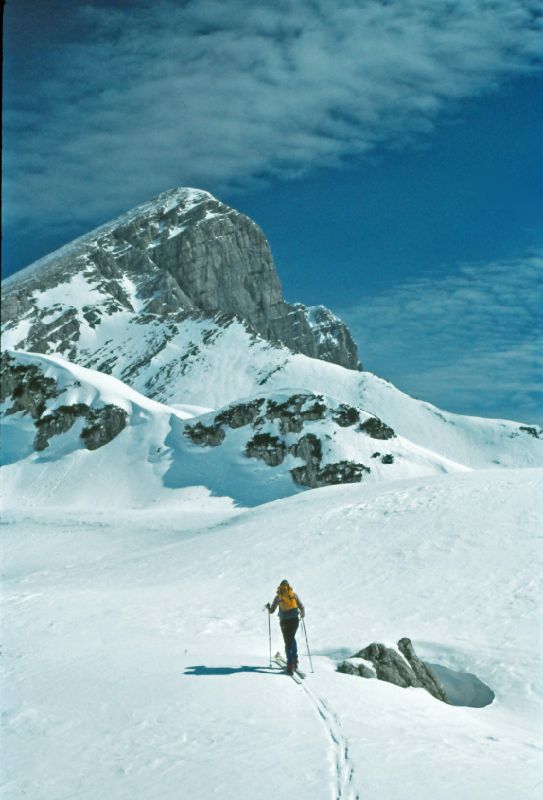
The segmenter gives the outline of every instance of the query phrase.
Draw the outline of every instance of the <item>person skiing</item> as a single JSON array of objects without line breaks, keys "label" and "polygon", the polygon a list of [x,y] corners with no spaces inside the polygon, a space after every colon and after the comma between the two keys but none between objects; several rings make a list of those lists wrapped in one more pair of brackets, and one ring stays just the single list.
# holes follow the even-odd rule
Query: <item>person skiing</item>
[{"label": "person skiing", "polygon": [[302,618],[305,616],[305,609],[299,597],[293,590],[288,581],[289,580],[283,579],[277,588],[276,596],[271,604],[267,602],[266,607],[271,615],[279,606],[279,617],[280,625],[284,641],[287,666],[287,671],[292,674],[298,667],[298,662],[297,645],[295,637],[299,624],[300,614]]}]

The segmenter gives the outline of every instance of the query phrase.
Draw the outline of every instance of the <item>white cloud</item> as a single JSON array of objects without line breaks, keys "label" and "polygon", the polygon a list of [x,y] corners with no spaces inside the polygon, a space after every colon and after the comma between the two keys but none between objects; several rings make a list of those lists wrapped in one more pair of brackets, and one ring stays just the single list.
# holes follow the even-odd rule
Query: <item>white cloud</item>
[{"label": "white cloud", "polygon": [[176,184],[229,189],[279,177],[294,177],[317,167],[338,165],[343,159],[373,150],[379,143],[401,144],[432,128],[438,115],[454,106],[455,101],[493,89],[504,76],[530,71],[541,52],[541,6],[539,0],[406,0],[277,0],[273,4],[251,0],[159,0],[153,3],[134,2],[128,6],[72,5],[81,34],[78,40],[44,43],[39,75],[34,75],[5,109],[5,191],[9,219],[29,223],[102,218]]},{"label": "white cloud", "polygon": [[349,325],[359,344],[360,356],[366,368],[389,379],[401,389],[446,409],[471,414],[543,423],[543,314],[541,300],[543,293],[543,254],[538,253],[516,261],[464,267],[452,276],[413,280],[372,297],[363,297],[355,307],[337,310]]}]

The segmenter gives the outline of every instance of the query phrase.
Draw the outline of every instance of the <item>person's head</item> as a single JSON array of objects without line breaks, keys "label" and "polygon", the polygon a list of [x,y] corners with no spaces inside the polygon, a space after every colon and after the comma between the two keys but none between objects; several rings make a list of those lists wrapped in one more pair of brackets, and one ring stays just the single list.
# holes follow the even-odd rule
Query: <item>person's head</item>
[{"label": "person's head", "polygon": [[277,590],[279,594],[286,592],[290,590],[290,585],[288,581],[289,580],[283,579],[279,585]]}]

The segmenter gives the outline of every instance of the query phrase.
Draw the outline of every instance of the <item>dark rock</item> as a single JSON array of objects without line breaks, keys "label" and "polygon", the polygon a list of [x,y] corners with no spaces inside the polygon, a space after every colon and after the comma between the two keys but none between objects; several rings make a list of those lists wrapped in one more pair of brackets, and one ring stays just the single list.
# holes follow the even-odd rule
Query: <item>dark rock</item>
[{"label": "dark rock", "polygon": [[390,464],[394,463],[394,456],[391,454],[386,454],[382,456],[381,461],[382,464]]},{"label": "dark rock", "polygon": [[27,337],[24,342],[24,349],[34,352],[43,353],[52,352],[51,341],[55,344],[54,350],[61,353],[68,358],[74,353],[80,332],[80,323],[75,309],[71,308],[64,311],[49,323],[43,323],[41,315],[31,327]]},{"label": "dark rock", "polygon": [[337,671],[341,673],[359,676],[360,674],[359,670],[358,665],[346,660],[342,662],[337,666]]},{"label": "dark rock", "polygon": [[410,638],[403,638],[398,641],[398,648],[408,661],[419,683],[419,685],[423,687],[438,699],[447,702],[447,698],[445,689],[431,670],[416,654]]},{"label": "dark rock", "polygon": [[334,421],[341,427],[349,427],[359,422],[360,417],[360,413],[358,409],[347,404],[341,404],[337,410],[333,417]]},{"label": "dark rock", "polygon": [[306,463],[307,467],[312,466],[316,468],[319,466],[322,458],[322,447],[319,439],[315,434],[309,433],[303,436],[293,445],[289,448],[289,452],[296,457],[303,459]]},{"label": "dark rock", "polygon": [[[323,396],[306,393],[297,393],[282,401],[260,398],[242,403],[234,404],[219,412],[210,426],[199,421],[194,424],[185,424],[184,434],[199,446],[219,446],[224,440],[226,427],[236,429],[250,425],[255,432],[246,443],[244,450],[245,456],[263,461],[270,467],[276,467],[283,463],[288,454],[306,463],[290,470],[293,481],[303,487],[314,488],[336,484],[360,482],[366,474],[370,473],[370,468],[362,464],[350,461],[343,461],[322,465],[323,449],[321,439],[314,433],[307,433],[291,444],[283,438],[302,431],[305,423],[324,419],[329,412]],[[346,425],[355,425],[359,412],[353,407],[343,404],[336,410],[336,416]],[[259,431],[259,427],[268,422],[278,423],[280,435]]]},{"label": "dark rock", "polygon": [[543,432],[543,428],[538,429],[534,427],[530,426],[519,426],[519,430],[528,434],[535,438],[542,438]]},{"label": "dark rock", "polygon": [[313,421],[325,418],[326,406],[323,401],[323,397],[318,395],[294,394],[286,401],[279,403],[272,400],[268,401],[266,416],[270,421],[279,420],[280,432],[284,435],[291,432],[297,433],[301,432],[306,421]]},{"label": "dark rock", "polygon": [[245,445],[245,455],[250,458],[255,458],[263,461],[270,466],[277,466],[283,462],[288,449],[285,444],[279,437],[265,433],[261,434],[257,434]]},{"label": "dark rock", "polygon": [[208,426],[199,421],[193,425],[187,424],[184,429],[184,435],[191,439],[192,442],[200,446],[210,446],[214,447],[220,445],[224,440],[225,436],[225,432],[219,423]]},{"label": "dark rock", "polygon": [[78,418],[86,418],[90,410],[86,404],[79,403],[79,404],[61,406],[53,410],[36,420],[35,424],[37,431],[34,441],[34,447],[36,451],[44,451],[49,445],[49,439],[54,436],[67,432],[73,425]]},{"label": "dark rock", "polygon": [[379,643],[372,643],[354,656],[371,662],[374,666],[377,678],[394,684],[403,687],[419,685],[417,680],[412,671],[401,655],[391,648]]},{"label": "dark rock", "polygon": [[125,427],[128,415],[126,411],[113,404],[109,404],[99,409],[91,409],[87,416],[87,425],[82,431],[80,435],[87,449],[94,450],[99,448],[113,440]]},{"label": "dark rock", "polygon": [[[416,654],[410,639],[404,637],[398,641],[398,651],[379,643],[372,643],[352,656],[353,660],[359,658],[371,662],[375,670],[375,674],[377,678],[401,687],[411,687],[423,688],[438,699],[444,702],[448,702],[447,696],[443,686],[432,671],[429,666],[422,662]],[[338,671],[354,675],[358,674],[363,677],[373,677],[370,670],[363,664],[364,670],[360,670],[357,665],[347,660],[338,666]]]},{"label": "dark rock", "polygon": [[367,665],[349,660],[345,660],[337,666],[337,671],[343,673],[362,677],[370,679],[376,678],[376,674]]},{"label": "dark rock", "polygon": [[358,673],[361,677],[369,679],[376,678],[376,673],[364,664],[358,664]]},{"label": "dark rock", "polygon": [[393,429],[376,417],[370,417],[364,422],[360,424],[359,429],[374,439],[387,440],[395,437],[396,435]]},{"label": "dark rock", "polygon": [[302,467],[297,467],[290,470],[292,477],[297,484],[312,488],[316,488],[331,485],[360,482],[365,474],[370,472],[370,468],[362,464],[348,461],[342,461],[328,464],[321,468],[317,468],[312,464],[307,464]]},{"label": "dark rock", "polygon": [[5,411],[5,415],[21,412],[30,414],[34,419],[38,419],[44,412],[47,400],[57,397],[59,393],[55,379],[46,377],[37,366],[17,363],[8,353],[2,353],[0,363],[0,402],[4,402],[9,398],[13,404]]},{"label": "dark rock", "polygon": [[[85,403],[64,404],[48,411],[45,403],[62,395],[54,378],[46,377],[41,369],[36,365],[19,363],[7,353],[1,355],[1,402],[11,399],[12,405],[5,411],[5,415],[20,412],[28,414],[35,420],[36,434],[33,447],[39,452],[47,448],[52,437],[67,432],[79,418],[84,419],[86,424],[80,435],[87,449],[96,449],[112,440],[126,425],[128,413],[114,405],[106,405],[97,409],[90,409]],[[81,384],[76,380],[71,386],[77,387]]]},{"label": "dark rock", "polygon": [[100,310],[95,308],[92,306],[85,306],[82,310],[85,319],[91,328],[96,328],[100,323],[102,314]]},{"label": "dark rock", "polygon": [[[357,348],[350,332],[346,325],[328,309],[323,306],[306,307],[301,304],[297,304],[293,306],[288,306],[290,319],[290,327],[287,334],[290,344],[282,335],[277,327],[277,337],[279,341],[283,341],[291,349],[322,360],[338,364],[347,368],[361,370],[362,366],[358,359]],[[308,329],[312,333],[308,336]]]},{"label": "dark rock", "polygon": [[354,662],[350,660],[345,660],[337,666],[337,671],[343,673],[371,679],[376,677],[375,672],[369,668],[366,664]]},{"label": "dark rock", "polygon": [[261,407],[264,403],[264,397],[247,403],[240,403],[233,405],[217,414],[215,418],[215,423],[220,425],[224,424],[233,429],[236,429],[250,424],[254,424],[259,415]]}]

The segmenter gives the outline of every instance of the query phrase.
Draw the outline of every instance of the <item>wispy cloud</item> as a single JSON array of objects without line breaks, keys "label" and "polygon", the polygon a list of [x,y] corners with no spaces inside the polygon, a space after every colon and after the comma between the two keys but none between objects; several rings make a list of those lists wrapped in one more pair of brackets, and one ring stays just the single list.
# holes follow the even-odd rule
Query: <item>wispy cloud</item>
[{"label": "wispy cloud", "polygon": [[411,281],[376,296],[363,298],[358,306],[339,310],[358,340],[360,354],[365,367],[390,380],[405,391],[447,409],[464,413],[543,423],[543,313],[541,303],[543,292],[543,252],[515,261],[463,267],[456,274],[443,278],[424,278]]},{"label": "wispy cloud", "polygon": [[[461,99],[493,89],[504,76],[531,71],[542,50],[540,0],[412,0],[275,0],[274,4],[252,0],[162,0],[105,6],[97,0],[84,4],[70,3],[71,36],[43,44],[31,75],[21,78],[5,112],[5,189],[9,220],[46,224],[99,219],[176,184],[195,185],[220,191],[275,178],[295,177],[315,168],[339,165],[344,159],[369,152],[380,144],[401,145],[432,129],[437,118]],[[28,0],[19,0],[20,14]]]}]

